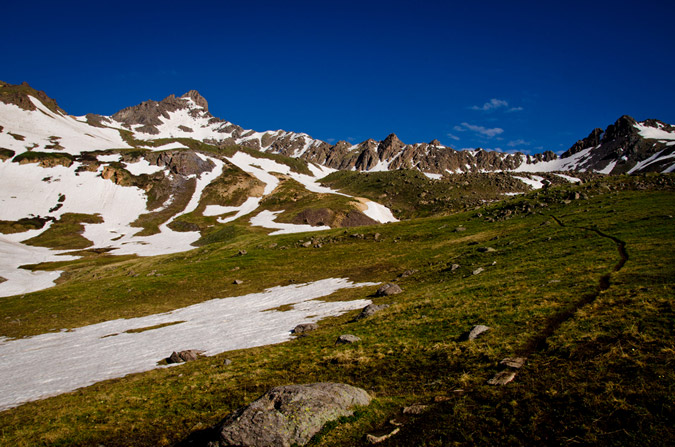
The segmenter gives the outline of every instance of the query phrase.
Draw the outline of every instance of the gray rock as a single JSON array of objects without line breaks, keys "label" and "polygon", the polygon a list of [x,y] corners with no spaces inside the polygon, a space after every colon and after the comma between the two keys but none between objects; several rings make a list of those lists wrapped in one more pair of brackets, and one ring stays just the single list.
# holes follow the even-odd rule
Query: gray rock
[{"label": "gray rock", "polygon": [[203,351],[197,350],[186,350],[184,351],[177,351],[179,352],[174,351],[169,358],[166,359],[169,364],[181,363],[186,362],[193,361],[198,359],[199,355],[203,353]]},{"label": "gray rock", "polygon": [[505,358],[499,363],[502,365],[515,369],[519,369],[523,367],[526,361],[526,358],[522,357],[507,357],[509,358]]},{"label": "gray rock", "polygon": [[468,335],[468,340],[474,340],[480,336],[484,333],[491,329],[490,327],[483,325],[477,325],[472,328]]},{"label": "gray rock", "polygon": [[400,428],[396,427],[391,432],[383,434],[384,435],[377,435],[369,434],[366,436],[366,440],[371,444],[375,444],[380,443],[393,436],[397,434],[400,430]]},{"label": "gray rock", "polygon": [[406,270],[398,276],[401,278],[405,278],[410,276],[418,272],[418,270],[414,269],[410,269]]},{"label": "gray rock", "polygon": [[497,250],[491,247],[479,247],[477,250],[482,253],[490,252],[494,252]]},{"label": "gray rock", "polygon": [[473,275],[477,275],[483,272],[485,270],[481,267],[480,267],[476,269],[472,272]]},{"label": "gray rock", "polygon": [[402,289],[397,285],[395,284],[389,283],[382,286],[377,290],[376,295],[377,296],[388,296],[396,294],[402,293]]},{"label": "gray rock", "polygon": [[451,271],[454,271],[460,268],[461,266],[458,264],[452,264],[451,267]]},{"label": "gray rock", "polygon": [[339,336],[335,343],[336,345],[339,344],[352,344],[360,341],[362,340],[358,337],[354,335],[349,334],[345,334],[340,336]]},{"label": "gray rock", "polygon": [[415,404],[410,406],[406,407],[403,408],[403,414],[418,415],[422,414],[428,410],[428,405],[419,404]]},{"label": "gray rock", "polygon": [[507,384],[513,380],[516,376],[516,372],[509,370],[505,370],[498,373],[486,383],[493,385],[498,385],[502,386]]},{"label": "gray rock", "polygon": [[386,304],[376,305],[378,304],[370,304],[365,307],[357,317],[355,317],[353,321],[357,321],[368,317],[373,315],[381,310],[385,309],[390,306]]},{"label": "gray rock", "polygon": [[228,366],[232,364],[232,361],[229,359],[225,359],[223,362],[223,366]]},{"label": "gray rock", "polygon": [[227,416],[217,427],[218,446],[247,446],[251,447],[305,445],[327,422],[353,414],[352,408],[358,405],[368,405],[372,399],[365,390],[344,384],[332,383],[313,383],[315,384],[281,386],[274,388],[247,406],[239,409]]},{"label": "gray rock", "polygon": [[239,285],[243,284],[243,280],[236,279],[232,282],[234,283],[232,284]]},{"label": "gray rock", "polygon": [[318,329],[318,325],[315,323],[303,323],[305,324],[300,324],[296,326],[293,330],[294,335],[295,334],[301,334]]}]

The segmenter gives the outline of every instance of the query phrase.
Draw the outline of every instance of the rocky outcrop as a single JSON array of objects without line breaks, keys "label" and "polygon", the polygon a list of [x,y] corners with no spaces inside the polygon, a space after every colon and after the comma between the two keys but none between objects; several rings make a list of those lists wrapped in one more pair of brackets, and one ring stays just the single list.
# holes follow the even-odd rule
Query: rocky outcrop
[{"label": "rocky outcrop", "polygon": [[[222,121],[212,116],[208,111],[208,103],[196,90],[192,90],[179,97],[171,95],[161,101],[148,100],[138,105],[126,108],[112,115],[112,119],[129,128],[133,126],[142,126],[140,127],[134,127],[137,131],[154,135],[159,133],[157,127],[163,123],[162,118],[166,119],[170,118],[169,113],[183,109],[188,110],[190,115],[194,117],[204,117],[217,123]],[[195,108],[191,107],[188,100],[192,100],[197,107]]]},{"label": "rocky outcrop", "polygon": [[19,85],[14,85],[0,81],[0,102],[8,104],[13,104],[25,110],[31,111],[38,110],[28,96],[32,96],[39,100],[48,108],[52,111],[58,113],[65,115],[67,113],[60,108],[55,100],[51,98],[44,92],[35,89],[25,82]]},{"label": "rocky outcrop", "polygon": [[252,447],[305,445],[328,422],[346,416],[353,415],[353,407],[368,405],[372,399],[365,390],[344,384],[334,383],[313,383],[315,384],[281,386],[272,389],[249,405],[239,409],[227,416],[217,427],[218,438],[209,445],[218,447],[231,446],[243,446]]},{"label": "rocky outcrop", "polygon": [[150,163],[161,167],[165,167],[175,174],[179,174],[185,176],[194,175],[198,175],[204,172],[210,172],[216,165],[209,159],[205,159],[201,157],[196,153],[192,151],[164,151],[166,152],[150,153],[146,155],[146,160]]}]

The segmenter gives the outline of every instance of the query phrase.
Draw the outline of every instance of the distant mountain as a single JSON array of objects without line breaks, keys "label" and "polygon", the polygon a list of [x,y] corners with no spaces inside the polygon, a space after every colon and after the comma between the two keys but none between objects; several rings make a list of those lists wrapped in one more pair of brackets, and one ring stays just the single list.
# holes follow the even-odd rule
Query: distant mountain
[{"label": "distant mountain", "polygon": [[[393,133],[381,141],[370,139],[355,145],[342,141],[332,144],[313,138],[306,134],[279,130],[262,132],[246,129],[210,114],[207,101],[197,91],[193,90],[179,97],[172,95],[160,101],[150,100],[122,110],[109,117],[91,114],[77,120],[99,128],[125,129],[131,131],[134,138],[140,142],[167,139],[188,138],[222,147],[239,145],[261,151],[301,159],[336,170],[381,171],[403,169],[414,169],[434,175],[475,172],[506,171],[527,172],[576,171],[591,171],[609,174],[648,172],[669,172],[675,169],[675,127],[654,119],[638,122],[628,116],[623,116],[605,130],[595,129],[585,138],[576,143],[559,157],[551,151],[533,155],[518,153],[510,154],[480,149],[459,151],[443,145],[437,139],[427,143],[405,144]],[[12,86],[2,83],[10,93],[0,95],[0,100],[30,110],[35,106],[26,98],[29,94],[38,99],[53,112],[64,113],[44,92],[38,92],[26,85]]]}]

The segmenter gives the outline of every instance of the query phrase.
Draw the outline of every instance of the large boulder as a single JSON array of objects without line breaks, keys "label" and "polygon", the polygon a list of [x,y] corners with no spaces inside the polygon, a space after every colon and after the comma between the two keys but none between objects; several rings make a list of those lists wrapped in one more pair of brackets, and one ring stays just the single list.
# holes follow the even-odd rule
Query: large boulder
[{"label": "large boulder", "polygon": [[364,307],[360,314],[355,317],[353,321],[358,321],[362,319],[370,317],[376,313],[389,307],[389,305],[385,304],[378,305],[376,304],[369,304],[368,306]]},{"label": "large boulder", "polygon": [[372,399],[365,390],[344,384],[334,383],[315,383],[313,384],[280,386],[272,389],[252,403],[231,413],[217,426],[218,440],[210,444],[221,447],[228,446],[278,446],[305,445],[327,422],[353,414],[352,408],[358,405],[368,405]]},{"label": "large boulder", "polygon": [[402,289],[396,284],[389,283],[380,287],[376,292],[376,296],[380,297],[384,296],[388,296],[396,294],[402,293]]}]

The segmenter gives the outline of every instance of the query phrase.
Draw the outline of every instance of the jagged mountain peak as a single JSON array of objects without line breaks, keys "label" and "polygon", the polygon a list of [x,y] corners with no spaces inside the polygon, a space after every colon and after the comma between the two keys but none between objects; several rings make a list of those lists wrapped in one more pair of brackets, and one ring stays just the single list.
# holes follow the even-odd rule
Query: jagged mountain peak
[{"label": "jagged mountain peak", "polygon": [[197,105],[201,107],[206,111],[208,111],[208,103],[206,99],[196,90],[191,90],[181,96],[181,98],[187,98],[192,99],[195,103]]}]

